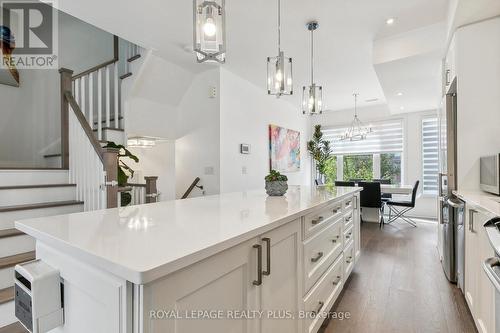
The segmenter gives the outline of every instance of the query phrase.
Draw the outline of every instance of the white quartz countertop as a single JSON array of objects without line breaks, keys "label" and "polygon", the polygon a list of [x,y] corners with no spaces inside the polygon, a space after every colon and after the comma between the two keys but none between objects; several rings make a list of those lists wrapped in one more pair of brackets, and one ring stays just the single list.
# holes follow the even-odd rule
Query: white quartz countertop
[{"label": "white quartz countertop", "polygon": [[44,243],[64,253],[136,284],[145,284],[266,232],[306,214],[314,209],[323,207],[337,199],[341,199],[362,190],[354,187],[321,188],[298,186],[291,186],[284,197],[268,197],[264,190],[232,193],[204,197],[80,213],[25,220],[16,222],[16,228]]},{"label": "white quartz countertop", "polygon": [[480,191],[464,190],[459,190],[457,191],[452,191],[455,195],[464,201],[468,203],[481,208],[496,216],[500,216],[500,197]]}]

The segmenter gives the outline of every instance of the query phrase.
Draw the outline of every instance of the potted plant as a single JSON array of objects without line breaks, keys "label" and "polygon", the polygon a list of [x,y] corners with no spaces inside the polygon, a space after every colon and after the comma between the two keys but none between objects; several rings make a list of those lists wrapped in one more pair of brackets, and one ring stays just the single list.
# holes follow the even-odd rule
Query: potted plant
[{"label": "potted plant", "polygon": [[266,193],[270,196],[283,196],[288,189],[287,179],[288,180],[287,176],[281,174],[275,170],[271,170],[269,174],[265,178],[266,186]]},{"label": "potted plant", "polygon": [[307,146],[308,150],[312,157],[315,162],[316,171],[318,176],[321,177],[323,183],[325,183],[324,179],[325,175],[325,169],[328,161],[331,157],[332,153],[332,148],[329,141],[323,139],[323,134],[321,130],[321,125],[315,125],[315,129],[314,131],[312,140],[308,141]]},{"label": "potted plant", "polygon": [[[123,160],[124,158],[128,158],[132,160],[137,163],[139,162],[138,157],[133,154],[127,149],[123,145],[119,145],[113,142],[109,141],[104,148],[115,148],[120,149],[118,156],[118,187],[124,187],[128,184],[128,179],[134,175],[134,170],[126,164]],[[127,192],[121,192],[121,206],[123,207],[129,205],[132,199],[131,193]]]}]

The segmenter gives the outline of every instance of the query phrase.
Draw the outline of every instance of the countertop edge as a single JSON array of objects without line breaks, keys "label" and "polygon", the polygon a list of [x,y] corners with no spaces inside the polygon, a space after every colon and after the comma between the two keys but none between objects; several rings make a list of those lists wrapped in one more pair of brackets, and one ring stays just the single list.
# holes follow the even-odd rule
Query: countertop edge
[{"label": "countertop edge", "polygon": [[[485,199],[487,200],[490,198],[496,198],[491,194],[478,192],[476,193],[467,193],[467,191],[454,190],[452,193],[465,202],[473,205],[478,208],[480,208],[486,212],[495,216],[500,216],[500,211],[495,211],[491,208],[488,207],[474,199],[474,196],[481,196]],[[492,204],[496,204],[498,205],[499,203],[491,199],[492,203]]]},{"label": "countertop edge", "polygon": [[51,247],[73,256],[87,264],[91,265],[132,283],[140,285],[146,284],[214,255],[283,225],[291,222],[315,210],[320,209],[336,201],[342,200],[361,191],[363,189],[355,187],[352,191],[330,199],[310,207],[279,218],[267,224],[218,243],[188,254],[179,258],[150,269],[143,271],[137,271],[111,261],[61,240],[32,228],[22,223],[22,221],[15,221],[15,228],[27,234]]}]

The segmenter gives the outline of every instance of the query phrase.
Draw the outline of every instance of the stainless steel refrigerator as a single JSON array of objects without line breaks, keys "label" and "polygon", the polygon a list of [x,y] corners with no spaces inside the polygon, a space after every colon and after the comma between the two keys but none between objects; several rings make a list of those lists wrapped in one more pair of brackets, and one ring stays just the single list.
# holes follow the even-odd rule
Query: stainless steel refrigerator
[{"label": "stainless steel refrigerator", "polygon": [[463,271],[460,272],[461,267],[463,247],[463,226],[460,230],[460,219],[463,208],[463,204],[451,193],[456,189],[457,181],[456,173],[457,165],[457,104],[456,79],[451,85],[449,90],[443,99],[442,107],[439,113],[439,161],[440,171],[438,177],[438,214],[439,224],[438,228],[439,236],[439,251],[444,272],[449,281],[454,283],[459,281],[459,277],[463,278]]}]

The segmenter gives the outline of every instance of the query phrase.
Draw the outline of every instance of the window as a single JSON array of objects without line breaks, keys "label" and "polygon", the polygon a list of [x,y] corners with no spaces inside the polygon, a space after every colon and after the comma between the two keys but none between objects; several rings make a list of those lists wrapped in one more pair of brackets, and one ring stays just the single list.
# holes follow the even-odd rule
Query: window
[{"label": "window", "polygon": [[426,117],[422,119],[422,142],[423,180],[423,193],[429,195],[437,195],[438,190],[439,154],[439,132],[438,121],[437,117]]},{"label": "window", "polygon": [[372,124],[372,133],[368,135],[367,139],[359,141],[339,141],[338,138],[346,129],[345,127],[337,128],[329,128],[323,129],[324,138],[331,141],[332,144],[334,157],[329,164],[326,178],[329,183],[339,180],[366,179],[366,180],[377,179],[389,179],[396,184],[401,182],[402,176],[403,132],[403,124],[401,120],[397,119]]},{"label": "window", "polygon": [[325,170],[326,182],[329,183],[334,183],[337,179],[337,158],[338,157],[334,156],[327,161]]}]

